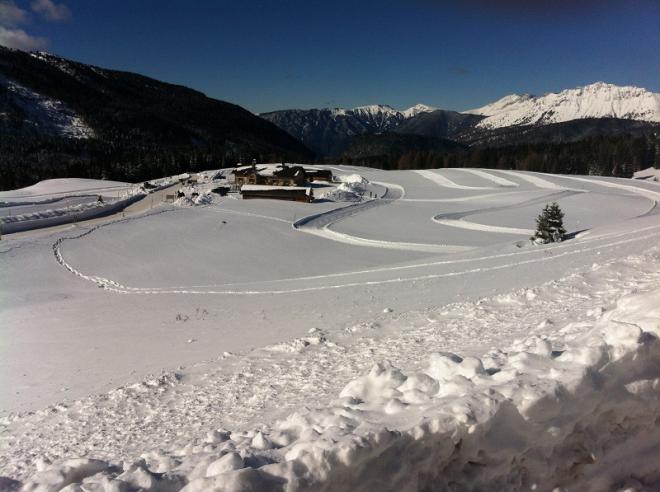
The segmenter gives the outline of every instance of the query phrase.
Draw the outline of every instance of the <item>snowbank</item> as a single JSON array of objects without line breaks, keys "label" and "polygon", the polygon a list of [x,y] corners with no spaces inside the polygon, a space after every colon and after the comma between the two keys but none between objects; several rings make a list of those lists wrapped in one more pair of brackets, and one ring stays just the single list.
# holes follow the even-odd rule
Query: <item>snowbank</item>
[{"label": "snowbank", "polygon": [[235,433],[220,428],[180,449],[148,452],[132,463],[73,458],[55,463],[42,462],[22,485],[24,490],[82,490],[73,484],[84,485],[86,490],[175,490],[195,491],[280,490],[500,490],[551,490],[556,487],[573,490],[656,490],[660,484],[660,464],[656,458],[660,432],[660,289],[620,297],[616,307],[591,321],[568,324],[550,338],[535,336],[515,342],[507,350],[495,350],[479,358],[430,352],[425,370],[407,374],[386,362],[377,363],[370,372],[348,383],[328,408],[299,411],[270,427]]}]

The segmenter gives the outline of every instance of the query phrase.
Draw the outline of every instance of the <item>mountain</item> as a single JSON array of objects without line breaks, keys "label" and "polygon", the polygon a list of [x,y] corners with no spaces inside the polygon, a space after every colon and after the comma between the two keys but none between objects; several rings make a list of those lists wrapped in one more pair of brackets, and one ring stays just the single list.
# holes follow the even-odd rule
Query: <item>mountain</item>
[{"label": "mountain", "polygon": [[475,128],[467,130],[457,136],[461,141],[473,147],[498,147],[514,145],[535,144],[547,143],[552,144],[563,144],[576,142],[586,139],[597,137],[617,137],[621,136],[644,137],[655,135],[660,135],[660,123],[616,118],[586,118],[542,125],[513,126],[489,129]]},{"label": "mountain", "polygon": [[406,120],[436,109],[429,106],[418,104],[401,112],[387,105],[375,105],[363,106],[351,109],[331,108],[302,110],[296,109],[262,113],[260,116],[276,125],[298,139],[319,155],[330,156],[338,156],[349,147],[352,138],[357,135],[393,131]]},{"label": "mountain", "polygon": [[397,158],[401,155],[411,152],[430,152],[442,154],[465,151],[468,147],[452,140],[418,135],[405,134],[397,132],[384,132],[386,133],[358,135],[353,139],[350,146],[344,153],[344,157],[353,160],[369,160],[388,159],[393,157]]},{"label": "mountain", "polygon": [[446,138],[461,139],[461,135],[472,130],[483,117],[478,115],[465,114],[446,110],[434,110],[436,111],[420,113],[408,119],[400,124],[395,131],[399,133],[412,134],[438,138]]},{"label": "mountain", "polygon": [[159,81],[137,74],[106,69],[76,62],[45,53],[27,53],[0,47],[0,181],[5,188],[24,185],[39,179],[70,175],[135,180],[234,163],[241,159],[270,159],[307,160],[313,158],[313,153],[297,140],[271,123],[234,104],[210,98],[195,90]]},{"label": "mountain", "polygon": [[612,118],[653,122],[660,122],[660,94],[636,87],[624,87],[599,82],[586,86],[541,96],[523,95],[509,95],[495,102],[479,108],[467,111],[465,113],[485,116],[476,126],[487,129],[526,125],[543,125],[587,118]]}]

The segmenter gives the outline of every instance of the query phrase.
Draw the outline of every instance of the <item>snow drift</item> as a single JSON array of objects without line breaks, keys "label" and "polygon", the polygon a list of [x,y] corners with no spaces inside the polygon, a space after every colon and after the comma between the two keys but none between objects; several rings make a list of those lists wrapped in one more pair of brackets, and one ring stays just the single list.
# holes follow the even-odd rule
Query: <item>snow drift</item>
[{"label": "snow drift", "polygon": [[514,342],[508,349],[493,350],[480,358],[430,352],[426,370],[407,374],[385,361],[375,365],[369,373],[350,382],[328,408],[299,411],[272,426],[241,433],[218,429],[178,450],[146,452],[133,463],[74,458],[56,463],[42,462],[25,483],[0,478],[0,487],[33,490],[117,490],[179,490],[192,491],[307,490],[551,490],[557,487],[569,490],[656,490],[660,483],[660,465],[655,458],[660,440],[660,289],[623,296],[613,309],[588,322],[570,323],[549,338],[535,336]]}]

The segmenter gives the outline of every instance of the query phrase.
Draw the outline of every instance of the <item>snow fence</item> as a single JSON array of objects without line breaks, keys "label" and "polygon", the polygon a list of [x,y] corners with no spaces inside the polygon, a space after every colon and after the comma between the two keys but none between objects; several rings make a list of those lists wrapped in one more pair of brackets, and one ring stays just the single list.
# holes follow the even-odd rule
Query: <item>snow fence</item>
[{"label": "snow fence", "polygon": [[299,411],[269,428],[233,433],[219,428],[182,449],[147,451],[134,462],[113,462],[79,458],[52,464],[42,464],[25,483],[0,478],[0,485],[25,490],[94,490],[275,491],[560,490],[659,490],[660,478],[660,289],[621,297],[616,307],[594,321],[573,323],[563,327],[553,347],[547,339],[531,337],[477,359],[446,353],[430,353],[425,371],[407,374],[385,362],[375,365],[369,373],[350,382],[328,408]]}]

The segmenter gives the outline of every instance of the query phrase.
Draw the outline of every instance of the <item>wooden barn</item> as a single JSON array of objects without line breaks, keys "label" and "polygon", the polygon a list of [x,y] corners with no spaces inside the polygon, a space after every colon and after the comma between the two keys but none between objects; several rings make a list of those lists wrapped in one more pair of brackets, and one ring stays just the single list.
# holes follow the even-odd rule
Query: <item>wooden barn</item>
[{"label": "wooden barn", "polygon": [[313,189],[308,187],[288,186],[254,185],[243,185],[241,188],[241,194],[243,199],[271,199],[304,202],[308,203],[313,201]]}]

